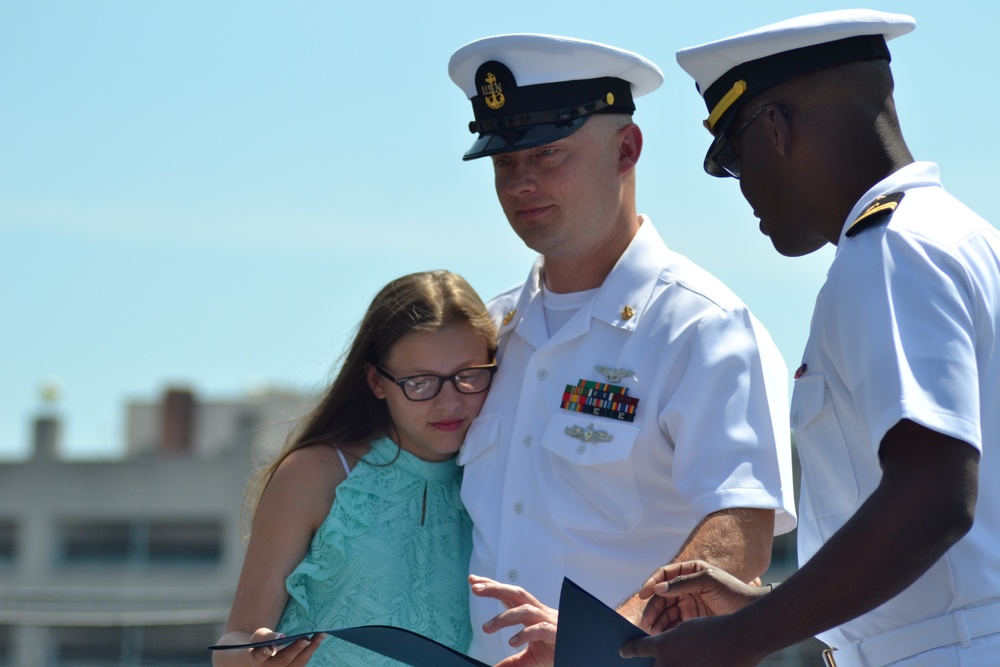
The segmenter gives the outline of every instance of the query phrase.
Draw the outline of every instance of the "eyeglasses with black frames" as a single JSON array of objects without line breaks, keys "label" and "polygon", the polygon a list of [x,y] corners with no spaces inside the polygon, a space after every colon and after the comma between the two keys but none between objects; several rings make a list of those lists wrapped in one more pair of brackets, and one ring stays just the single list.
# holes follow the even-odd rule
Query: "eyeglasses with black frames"
[{"label": "eyeglasses with black frames", "polygon": [[769,107],[776,107],[785,118],[791,118],[791,113],[780,104],[768,102],[759,106],[743,124],[733,132],[728,134],[724,141],[720,143],[716,149],[710,157],[713,161],[735,179],[740,179],[741,172],[739,139],[752,122]]},{"label": "eyeglasses with black frames", "polygon": [[464,368],[449,376],[442,376],[431,374],[422,374],[398,378],[390,374],[380,365],[375,366],[378,373],[398,385],[407,399],[411,401],[424,401],[433,399],[439,394],[445,381],[450,381],[458,392],[464,394],[474,394],[484,392],[490,387],[493,376],[497,370],[497,364],[491,364]]}]

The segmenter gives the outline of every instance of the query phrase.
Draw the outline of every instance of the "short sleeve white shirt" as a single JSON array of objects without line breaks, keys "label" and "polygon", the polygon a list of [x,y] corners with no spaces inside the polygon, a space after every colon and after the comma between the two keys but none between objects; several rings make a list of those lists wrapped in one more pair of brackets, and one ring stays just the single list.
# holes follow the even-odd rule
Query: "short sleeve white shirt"
[{"label": "short sleeve white shirt", "polygon": [[819,637],[832,646],[841,646],[873,634],[1000,597],[1000,500],[1000,456],[986,450],[1000,440],[1000,233],[942,189],[935,163],[913,163],[877,185],[861,199],[847,220],[852,221],[881,194],[905,193],[888,222],[841,239],[826,282],[818,297],[800,377],[795,381],[790,418],[802,464],[799,537],[800,561],[805,562],[850,518],[882,479],[877,450],[887,430],[904,418],[966,442],[981,451],[979,499],[973,529],[916,582],[890,602]]},{"label": "short sleeve white shirt", "polygon": [[[742,507],[776,509],[776,533],[795,527],[787,417],[787,370],[769,335],[734,294],[713,277],[667,248],[648,219],[643,218],[639,232],[594,297],[549,338],[541,295],[541,257],[524,284],[496,298],[489,306],[500,324],[499,370],[481,413],[468,432],[458,463],[464,466],[463,499],[474,521],[474,550],[469,571],[526,588],[547,605],[556,607],[564,575],[613,607],[632,595],[655,568],[670,561],[698,522],[711,512]],[[564,388],[582,379],[623,385],[639,402],[633,422],[561,409]],[[491,664],[512,653],[509,630],[490,635],[476,631],[471,654]],[[499,602],[471,597],[473,630],[503,610]],[[587,440],[569,434],[589,429],[603,435]],[[605,373],[622,371],[614,383]]]}]

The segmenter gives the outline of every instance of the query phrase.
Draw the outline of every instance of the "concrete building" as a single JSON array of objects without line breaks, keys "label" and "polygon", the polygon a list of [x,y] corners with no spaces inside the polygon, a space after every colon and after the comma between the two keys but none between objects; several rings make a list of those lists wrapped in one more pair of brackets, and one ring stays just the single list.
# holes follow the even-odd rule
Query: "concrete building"
[{"label": "concrete building", "polygon": [[68,461],[59,459],[59,419],[53,412],[35,419],[33,456],[27,461],[0,464],[0,665],[16,667],[209,664],[208,646],[219,637],[228,612],[242,562],[244,548],[241,515],[243,495],[257,458],[279,450],[296,418],[307,412],[313,398],[291,393],[267,392],[228,402],[200,402],[190,390],[169,389],[159,401],[128,405],[126,454],[121,460],[96,462]]}]

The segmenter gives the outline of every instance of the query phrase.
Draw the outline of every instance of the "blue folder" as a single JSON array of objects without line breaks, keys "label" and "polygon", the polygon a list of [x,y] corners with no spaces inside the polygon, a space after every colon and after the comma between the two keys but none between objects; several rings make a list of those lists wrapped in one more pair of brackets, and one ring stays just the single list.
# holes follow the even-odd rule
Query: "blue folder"
[{"label": "blue folder", "polygon": [[[565,578],[561,590],[554,667],[578,667],[582,665],[600,665],[604,667],[646,667],[655,663],[652,658],[623,659],[618,652],[623,641],[647,635],[612,609],[570,580]],[[208,648],[215,650],[287,645],[302,637],[322,633],[342,639],[414,667],[491,667],[484,663],[412,631],[389,626],[372,625],[344,629],[308,632],[268,641],[237,645],[216,645]]]}]

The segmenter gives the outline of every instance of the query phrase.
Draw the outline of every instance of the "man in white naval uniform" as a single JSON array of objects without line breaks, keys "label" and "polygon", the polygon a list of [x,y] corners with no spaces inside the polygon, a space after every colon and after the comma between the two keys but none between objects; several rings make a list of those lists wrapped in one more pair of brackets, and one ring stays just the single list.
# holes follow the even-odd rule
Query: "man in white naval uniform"
[{"label": "man in white naval uniform", "polygon": [[708,613],[734,613],[688,621],[654,638],[624,646],[625,655],[656,655],[658,665],[756,665],[767,654],[814,634],[827,643],[826,664],[838,667],[968,667],[1000,664],[1000,460],[996,449],[1000,441],[1000,233],[941,188],[937,164],[914,161],[902,137],[895,109],[887,40],[914,29],[911,16],[847,9],[802,17],[677,53],[679,63],[694,76],[708,106],[714,139],[704,165],[710,174],[736,176],[764,231],[781,254],[803,255],[831,242],[838,248],[816,306],[809,339],[796,377],[791,414],[802,466],[799,539],[801,570],[771,592],[748,588],[709,565],[690,563],[666,567],[642,591],[700,595]]},{"label": "man in white naval uniform", "polygon": [[483,39],[460,48],[451,59],[449,73],[472,101],[478,137],[465,158],[491,157],[499,201],[514,231],[540,255],[524,284],[496,298],[489,306],[500,324],[499,371],[482,413],[470,428],[458,462],[464,466],[463,498],[474,521],[474,551],[470,565],[475,658],[495,663],[528,644],[509,664],[543,664],[550,660],[560,586],[565,575],[638,624],[646,604],[633,595],[653,570],[674,559],[702,558],[737,572],[742,581],[752,581],[767,569],[773,535],[794,528],[785,366],[770,337],[737,297],[710,275],[667,248],[650,221],[635,209],[635,166],[642,150],[642,133],[631,120],[635,98],[660,86],[663,73],[642,56],[601,44],[543,35],[509,35]]}]

